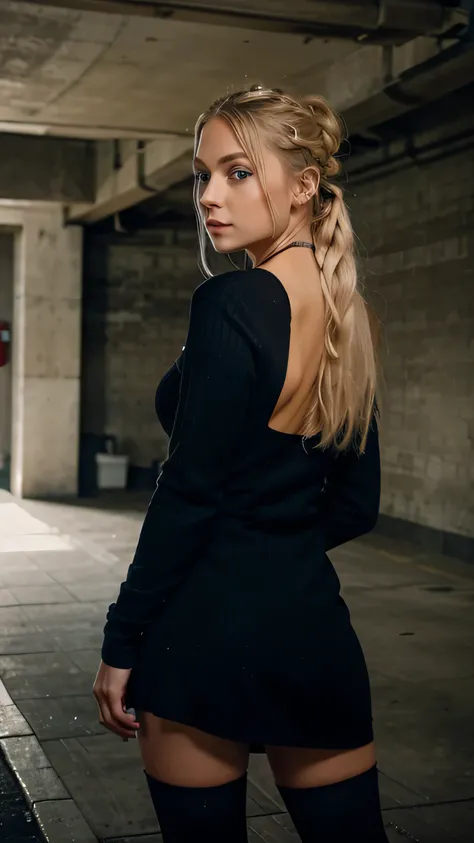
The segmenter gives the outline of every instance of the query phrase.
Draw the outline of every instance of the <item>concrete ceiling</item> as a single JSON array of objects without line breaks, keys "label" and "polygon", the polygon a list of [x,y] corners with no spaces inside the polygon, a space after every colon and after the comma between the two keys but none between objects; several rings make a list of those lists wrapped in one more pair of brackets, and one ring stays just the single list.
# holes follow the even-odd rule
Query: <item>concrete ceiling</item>
[{"label": "concrete ceiling", "polygon": [[323,94],[344,115],[351,135],[369,134],[379,124],[474,80],[473,43],[469,28],[469,0],[263,0],[177,0],[0,0],[0,200],[36,201],[41,198],[68,204],[68,220],[92,223],[131,207],[154,194],[163,194],[190,174],[195,119],[217,96],[258,83],[295,92]]},{"label": "concrete ceiling", "polygon": [[93,138],[116,137],[152,137],[164,132],[175,134],[191,132],[197,115],[214,98],[228,91],[237,90],[251,82],[265,82],[274,86],[297,85],[303,91],[313,89],[312,81],[322,67],[360,49],[360,45],[346,40],[309,39],[305,36],[221,26],[202,26],[196,23],[81,11],[6,1],[1,4],[0,130],[25,131]]},{"label": "concrete ceiling", "polygon": [[44,4],[2,0],[0,7],[0,131],[59,135],[80,138],[152,138],[167,133],[179,135],[191,132],[196,116],[217,96],[255,82],[313,93],[324,70],[362,49],[369,40],[405,42],[423,30],[436,32],[453,24],[454,11],[438,0],[331,0],[259,0],[257,11],[252,0],[224,0],[204,3],[199,0],[45,0]]}]

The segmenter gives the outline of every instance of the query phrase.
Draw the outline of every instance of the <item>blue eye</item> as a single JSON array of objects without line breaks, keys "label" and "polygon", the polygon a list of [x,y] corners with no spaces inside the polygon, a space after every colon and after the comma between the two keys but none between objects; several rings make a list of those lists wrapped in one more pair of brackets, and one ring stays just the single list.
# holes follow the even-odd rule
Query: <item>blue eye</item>
[{"label": "blue eye", "polygon": [[[238,176],[240,177],[236,179],[238,180],[243,180],[252,175],[251,173],[245,170],[241,169],[237,170],[236,170],[230,175],[235,176],[233,175]],[[241,179],[240,176],[244,176]]]}]

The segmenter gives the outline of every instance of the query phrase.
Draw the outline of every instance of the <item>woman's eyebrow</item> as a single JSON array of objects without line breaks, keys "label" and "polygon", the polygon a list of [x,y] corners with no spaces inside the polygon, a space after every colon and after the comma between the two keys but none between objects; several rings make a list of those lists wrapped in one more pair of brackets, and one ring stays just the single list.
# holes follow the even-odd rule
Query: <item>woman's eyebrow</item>
[{"label": "woman's eyebrow", "polygon": [[[242,151],[232,153],[225,155],[218,159],[218,165],[232,161],[239,158],[243,158],[247,159],[246,154]],[[199,164],[206,167],[203,161],[197,157],[196,157],[194,161],[194,165]]]}]

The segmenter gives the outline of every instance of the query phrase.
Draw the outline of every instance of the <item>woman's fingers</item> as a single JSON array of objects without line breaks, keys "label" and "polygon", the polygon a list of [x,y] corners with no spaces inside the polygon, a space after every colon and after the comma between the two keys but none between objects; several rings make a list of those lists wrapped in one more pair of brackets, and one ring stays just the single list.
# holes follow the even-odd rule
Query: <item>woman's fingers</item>
[{"label": "woman's fingers", "polygon": [[107,702],[112,720],[120,728],[128,732],[127,737],[134,737],[135,731],[140,727],[134,715],[130,713],[126,713],[123,708],[123,701],[121,697],[114,697],[109,695]]},{"label": "woman's fingers", "polygon": [[124,714],[120,704],[121,714],[118,718],[116,708],[112,710],[111,702],[103,697],[98,698],[100,712],[99,721],[108,729],[123,738],[134,738],[136,729],[139,724],[135,725],[135,718],[131,715]]},{"label": "woman's fingers", "polygon": [[99,720],[104,726],[123,738],[133,738],[139,725],[134,714],[124,712],[124,703],[126,690],[131,671],[111,667],[101,661],[94,685],[93,692],[99,706],[100,714]]}]

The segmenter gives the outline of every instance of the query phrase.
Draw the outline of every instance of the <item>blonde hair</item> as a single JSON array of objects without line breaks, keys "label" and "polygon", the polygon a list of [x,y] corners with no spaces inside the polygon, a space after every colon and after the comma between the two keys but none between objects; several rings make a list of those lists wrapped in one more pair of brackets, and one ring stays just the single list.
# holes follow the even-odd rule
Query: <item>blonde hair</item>
[{"label": "blonde hair", "polygon": [[[303,435],[308,437],[320,434],[318,447],[334,446],[339,450],[345,449],[356,437],[358,450],[363,452],[374,408],[377,370],[373,337],[367,307],[358,287],[352,226],[341,188],[331,180],[341,169],[336,155],[344,136],[344,127],[341,119],[323,97],[314,95],[299,97],[273,90],[255,87],[217,99],[198,119],[195,129],[195,154],[205,125],[212,117],[221,117],[229,123],[259,178],[275,227],[275,212],[267,189],[261,137],[265,137],[296,174],[311,166],[316,167],[320,175],[320,187],[313,199],[311,225],[325,303],[325,333],[324,350],[311,404],[304,423]],[[199,183],[195,184],[194,198],[199,234],[201,267],[207,276],[211,275],[206,258],[206,233],[199,204]]]}]

